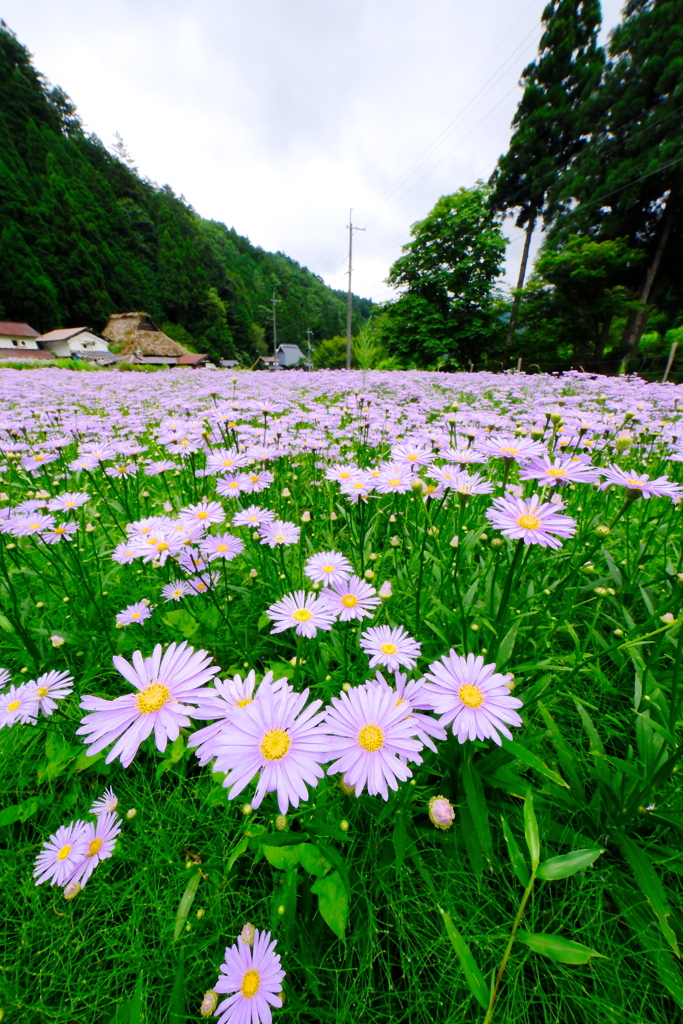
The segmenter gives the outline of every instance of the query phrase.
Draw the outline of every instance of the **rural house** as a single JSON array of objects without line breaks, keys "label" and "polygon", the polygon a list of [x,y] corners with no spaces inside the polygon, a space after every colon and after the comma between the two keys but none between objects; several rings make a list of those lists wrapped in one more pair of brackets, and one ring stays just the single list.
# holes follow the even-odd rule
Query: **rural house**
[{"label": "rural house", "polygon": [[0,359],[32,358],[39,359],[52,358],[51,353],[40,350],[37,340],[40,336],[38,332],[25,323],[5,321],[0,321]]},{"label": "rural house", "polygon": [[161,331],[152,318],[145,312],[131,312],[119,314],[112,314],[102,334],[115,346],[119,355],[134,363],[171,366],[198,366],[206,363],[206,355],[192,353]]},{"label": "rural house", "polygon": [[100,365],[118,361],[116,357],[110,351],[107,342],[103,337],[87,327],[57,329],[40,336],[37,340],[40,347],[58,358],[80,358]]}]

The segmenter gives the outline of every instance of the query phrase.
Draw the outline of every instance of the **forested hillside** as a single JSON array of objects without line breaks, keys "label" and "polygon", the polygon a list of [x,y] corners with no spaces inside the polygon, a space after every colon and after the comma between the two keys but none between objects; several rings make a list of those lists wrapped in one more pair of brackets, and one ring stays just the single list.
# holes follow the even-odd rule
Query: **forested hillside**
[{"label": "forested hillside", "polygon": [[[310,327],[314,341],[342,333],[346,319],[346,296],[327,287],[321,279],[281,253],[267,253],[221,223],[204,220],[168,184],[161,187],[140,177],[124,156],[111,153],[98,138],[85,132],[72,101],[58,88],[50,88],[31,62],[30,54],[0,22],[0,316],[30,323],[39,330],[86,325],[101,329],[112,312],[146,310],[173,338],[212,355],[250,360],[269,349],[271,340],[272,293],[277,292],[278,341],[301,343]],[[373,306],[369,300],[354,299],[354,326],[357,330]]]}]

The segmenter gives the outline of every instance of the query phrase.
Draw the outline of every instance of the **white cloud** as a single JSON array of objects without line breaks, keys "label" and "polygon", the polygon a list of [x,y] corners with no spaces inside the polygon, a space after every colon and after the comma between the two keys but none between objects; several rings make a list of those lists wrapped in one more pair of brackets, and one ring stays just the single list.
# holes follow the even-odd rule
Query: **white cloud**
[{"label": "white cloud", "polygon": [[[522,69],[536,54],[543,0],[481,0],[476,4],[455,0],[223,0],[111,0],[105,5],[86,0],[3,0],[3,18],[34,55],[36,67],[73,98],[87,127],[109,145],[119,130],[142,173],[183,193],[201,215],[223,221],[266,249],[283,251],[339,288],[345,288],[348,209],[354,206],[354,222],[368,229],[354,238],[354,292],[382,300],[391,294],[383,282],[414,221],[426,215],[439,196],[489,175],[506,144],[519,95],[517,84]],[[514,279],[521,248],[521,232],[510,225],[509,278]],[[603,18],[609,27],[619,19],[619,0],[603,0]]]}]

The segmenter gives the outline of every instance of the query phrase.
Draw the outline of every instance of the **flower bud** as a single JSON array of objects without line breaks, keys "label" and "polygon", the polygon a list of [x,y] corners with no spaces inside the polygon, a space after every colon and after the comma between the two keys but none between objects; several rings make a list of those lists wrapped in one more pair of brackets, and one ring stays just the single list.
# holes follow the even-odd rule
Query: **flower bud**
[{"label": "flower bud", "polygon": [[257,570],[255,568],[251,568],[249,574],[251,578],[256,578],[258,574]]},{"label": "flower bud", "polygon": [[348,831],[350,826],[348,820],[344,819],[340,822],[340,829],[345,832],[347,832]]},{"label": "flower bud", "polygon": [[126,817],[128,820],[132,820],[136,815],[137,813],[137,809],[135,808],[130,808],[126,813]]},{"label": "flower bud", "polygon": [[205,915],[205,908],[201,908],[197,910],[196,915],[196,919],[201,920]]},{"label": "flower bud", "polygon": [[400,539],[399,537],[394,535],[390,539],[390,544],[392,547],[396,547],[400,545]]},{"label": "flower bud", "polygon": [[491,540],[491,547],[494,549],[498,549],[502,548],[504,542],[502,538],[496,537]]},{"label": "flower bud", "polygon": [[330,518],[332,521],[336,521],[338,518],[338,516],[336,512],[332,512],[330,516]]},{"label": "flower bud", "polygon": [[660,620],[667,625],[671,624],[675,622],[675,617],[670,611],[660,616]]},{"label": "flower bud", "polygon": [[285,815],[279,814],[275,820],[275,824],[276,830],[281,831],[286,831],[288,827],[288,820]]},{"label": "flower bud", "polygon": [[54,648],[58,648],[62,646],[65,642],[64,638],[58,635],[54,634],[50,638],[51,643]]},{"label": "flower bud", "polygon": [[459,537],[456,535],[454,535],[449,543],[450,546],[455,549],[459,546]]},{"label": "flower bud", "polygon": [[411,486],[414,491],[421,491],[423,487],[423,482],[419,477],[415,477],[412,481]]},{"label": "flower bud", "polygon": [[218,994],[213,990],[209,990],[204,994],[200,1009],[201,1015],[205,1017],[213,1015],[218,1003]]},{"label": "flower bud", "polygon": [[601,597],[607,596],[608,592],[606,588],[599,586],[594,588],[594,592]]},{"label": "flower bud", "polygon": [[301,517],[301,521],[304,522],[310,522],[311,520],[311,516],[310,511],[306,510],[302,513]]},{"label": "flower bud", "polygon": [[608,536],[611,531],[609,526],[603,524],[599,524],[594,531],[596,537],[600,538],[604,538]]},{"label": "flower bud", "polygon": [[251,815],[253,812],[253,808],[251,804],[247,803],[242,805],[241,810],[242,813],[245,817]]},{"label": "flower bud", "polygon": [[393,523],[396,522],[396,517],[393,513],[389,518],[389,522]]},{"label": "flower bud", "polygon": [[243,928],[240,934],[240,939],[246,944],[252,946],[255,936],[255,927],[250,923],[246,923]]},{"label": "flower bud", "polygon": [[381,586],[378,593],[381,600],[386,601],[392,597],[392,585],[390,581],[385,581]]},{"label": "flower bud", "polygon": [[365,570],[364,575],[365,579],[370,580],[374,579],[375,575],[374,571],[370,569],[366,569],[368,570]]},{"label": "flower bud", "polygon": [[455,812],[449,800],[442,796],[432,796],[428,803],[429,817],[435,827],[441,830],[447,830],[452,826],[455,816]]},{"label": "flower bud", "polygon": [[631,447],[633,440],[633,434],[629,431],[623,431],[615,438],[615,447],[618,452],[623,452],[627,450]]},{"label": "flower bud", "polygon": [[85,527],[86,532],[90,533],[94,531],[95,529],[95,524],[88,522]]},{"label": "flower bud", "polygon": [[70,881],[66,886],[64,890],[64,900],[71,900],[75,898],[81,891],[81,887],[80,882],[76,881]]},{"label": "flower bud", "polygon": [[285,487],[282,491],[282,496],[286,498],[290,497],[291,495],[289,488]]},{"label": "flower bud", "polygon": [[562,414],[555,412],[550,415],[550,419],[553,424],[557,426],[563,423]]},{"label": "flower bud", "polygon": [[355,786],[348,783],[344,774],[339,777],[339,784],[341,788],[345,795],[350,796],[355,795]]},{"label": "flower bud", "polygon": [[539,441],[542,439],[544,431],[540,429],[533,429],[531,432],[531,439],[535,441]]}]

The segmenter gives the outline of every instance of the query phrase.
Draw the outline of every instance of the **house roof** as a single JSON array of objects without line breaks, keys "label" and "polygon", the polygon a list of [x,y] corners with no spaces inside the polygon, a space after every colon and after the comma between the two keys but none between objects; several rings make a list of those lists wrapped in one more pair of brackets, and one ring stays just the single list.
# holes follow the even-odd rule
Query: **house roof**
[{"label": "house roof", "polygon": [[67,340],[84,331],[90,331],[90,328],[86,327],[77,327],[75,328],[69,328],[57,329],[39,336],[39,341],[56,341]]},{"label": "house roof", "polygon": [[0,321],[0,336],[5,335],[17,335],[18,337],[35,338],[39,338],[39,333],[26,323],[4,321]]},{"label": "house roof", "polygon": [[55,359],[54,352],[48,350],[36,349],[0,348],[0,360],[9,359],[23,359],[27,358],[38,359]]},{"label": "house roof", "polygon": [[130,312],[111,315],[107,324],[102,333],[107,340],[119,346],[118,353],[125,356],[138,353],[144,356],[180,356],[189,355],[188,350],[160,331],[150,316],[143,312]]},{"label": "house roof", "polygon": [[201,354],[189,353],[189,354],[178,357],[178,365],[195,365],[202,361],[204,361],[209,357],[205,354]]}]

